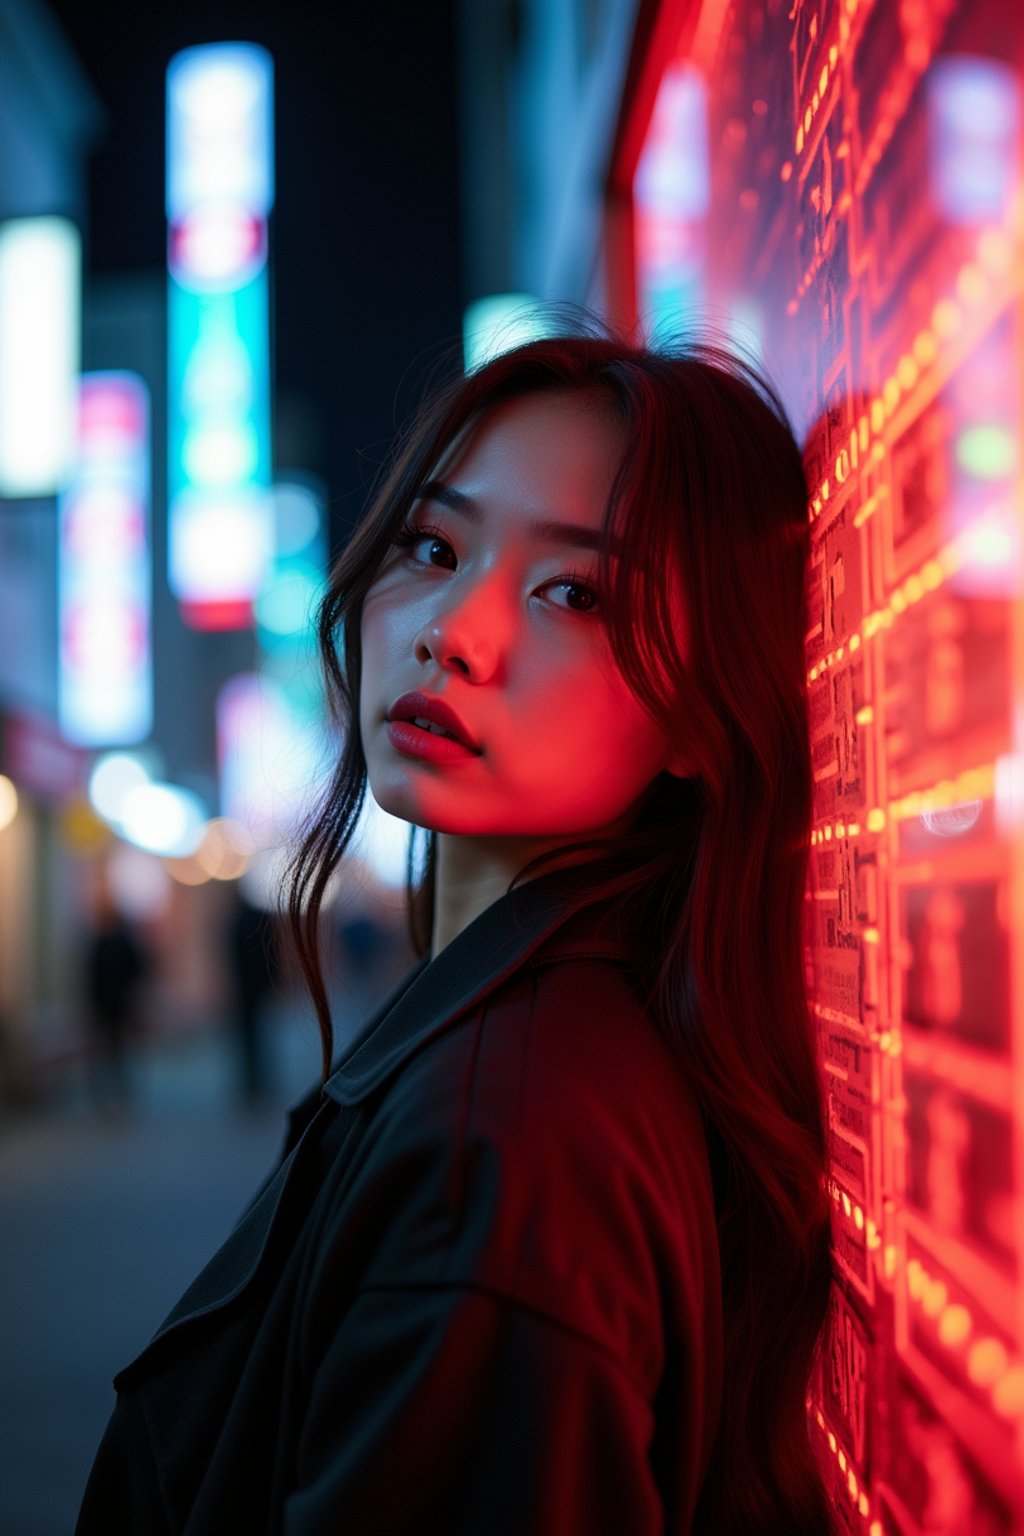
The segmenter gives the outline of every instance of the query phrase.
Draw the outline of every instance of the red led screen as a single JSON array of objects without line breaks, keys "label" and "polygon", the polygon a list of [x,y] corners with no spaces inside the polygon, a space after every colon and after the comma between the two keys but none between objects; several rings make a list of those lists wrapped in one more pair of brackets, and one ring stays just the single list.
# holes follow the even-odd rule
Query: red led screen
[{"label": "red led screen", "polygon": [[1024,1531],[1024,851],[1022,847],[1024,692],[1021,464],[1022,86],[1024,7],[988,0],[707,0],[703,7],[663,6],[651,28],[646,67],[634,70],[614,180],[620,195],[607,260],[613,310],[654,330],[688,314],[704,315],[758,352],[779,384],[806,454],[813,539],[806,649],[816,804],[805,920],[807,967],[828,1087],[836,1252],[829,1348],[809,1405],[813,1437],[843,1528],[870,1536],[1007,1536]]}]

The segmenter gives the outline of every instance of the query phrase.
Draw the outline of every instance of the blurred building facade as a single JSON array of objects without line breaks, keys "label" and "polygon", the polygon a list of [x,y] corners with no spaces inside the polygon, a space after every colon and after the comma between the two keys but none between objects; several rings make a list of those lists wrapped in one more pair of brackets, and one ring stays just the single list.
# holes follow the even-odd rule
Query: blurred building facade
[{"label": "blurred building facade", "polygon": [[[228,680],[259,668],[261,652],[256,624],[202,633],[187,623],[167,580],[168,365],[167,277],[160,268],[89,275],[88,158],[107,133],[122,130],[108,118],[45,0],[0,0],[0,234],[31,228],[31,220],[56,221],[77,240],[75,282],[82,302],[68,317],[75,333],[68,343],[78,378],[127,378],[146,402],[144,592],[138,613],[145,632],[125,639],[145,650],[152,723],[144,732],[80,743],[62,721],[62,501],[70,475],[32,495],[0,483],[0,1098],[33,1096],[89,1045],[83,994],[83,959],[94,914],[111,898],[143,929],[160,958],[147,1002],[147,1027],[156,1030],[208,1021],[225,1002],[226,986],[214,936],[230,917],[231,895],[207,872],[120,837],[89,800],[89,774],[104,749],[137,749],[150,777],[178,788],[215,818],[220,800],[217,701]],[[302,418],[292,411],[284,432],[285,454],[302,441]],[[0,375],[7,366],[13,343],[9,333],[0,337]],[[115,685],[99,665],[93,672],[98,690]]]},{"label": "blurred building facade", "polygon": [[[84,756],[62,741],[56,726],[57,700],[57,497],[0,498],[0,772],[17,788],[17,810],[0,833],[0,1083],[21,1084],[25,1074],[26,1031],[46,1034],[48,1018],[58,1014],[72,984],[66,934],[74,908],[58,831],[59,806],[83,786]],[[105,125],[100,105],[50,14],[31,0],[4,0],[0,7],[0,222],[58,215],[86,229],[86,158]]]},{"label": "blurred building facade", "polygon": [[1020,437],[1024,204],[1020,165],[1024,14],[989,0],[897,4],[892,0],[464,0],[463,68],[466,267],[473,299],[504,292],[585,303],[619,326],[666,338],[707,321],[760,358],[776,379],[805,452],[813,539],[806,655],[816,796],[804,927],[806,964],[829,1096],[836,1269],[827,1351],[808,1406],[813,1438],[843,1529],[869,1536],[1011,1536],[1024,1530],[1024,849],[1021,835],[1024,659]]}]

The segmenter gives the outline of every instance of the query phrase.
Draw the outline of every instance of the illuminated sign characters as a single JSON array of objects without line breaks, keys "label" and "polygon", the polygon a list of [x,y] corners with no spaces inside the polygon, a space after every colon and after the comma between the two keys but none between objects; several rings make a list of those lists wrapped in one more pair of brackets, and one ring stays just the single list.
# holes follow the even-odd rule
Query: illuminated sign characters
[{"label": "illuminated sign characters", "polygon": [[59,502],[59,663],[58,706],[61,735],[81,746],[129,744],[148,736],[152,721],[152,668],[150,639],[151,569],[149,535],[150,509],[150,418],[148,392],[141,378],[125,371],[83,374],[79,390],[77,457],[74,472]]},{"label": "illuminated sign characters", "polygon": [[14,219],[0,226],[0,494],[11,498],[55,496],[70,471],[73,457],[76,389],[79,368],[81,240],[77,228],[64,217]]},{"label": "illuminated sign characters", "polygon": [[173,58],[167,73],[167,192],[169,289],[169,583],[182,604],[183,617],[197,628],[218,629],[252,626],[254,601],[267,577],[273,552],[273,511],[270,499],[271,472],[267,220],[273,201],[272,62],[265,50],[250,44],[218,44],[187,49]]}]

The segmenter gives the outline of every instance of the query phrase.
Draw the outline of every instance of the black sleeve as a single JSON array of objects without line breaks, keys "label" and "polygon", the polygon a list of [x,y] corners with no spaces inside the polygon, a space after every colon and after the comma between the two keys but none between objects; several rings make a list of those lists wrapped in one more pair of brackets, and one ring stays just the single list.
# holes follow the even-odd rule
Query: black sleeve
[{"label": "black sleeve", "polygon": [[652,1536],[663,1529],[663,1512],[647,1455],[654,1426],[651,1407],[618,1362],[588,1338],[511,1300],[462,1284],[366,1287],[349,1307],[314,1377],[299,1446],[297,1485],[285,1500],[286,1536],[363,1536],[386,1531],[391,1536],[418,1536],[434,1530],[453,1536],[560,1536],[573,1531],[593,1536]]},{"label": "black sleeve", "polygon": [[84,1494],[75,1529],[75,1536],[110,1536],[114,1533],[145,1532],[147,1536],[173,1536],[164,1507],[149,1437],[141,1411],[130,1392],[119,1395],[117,1406],[98,1449]]}]

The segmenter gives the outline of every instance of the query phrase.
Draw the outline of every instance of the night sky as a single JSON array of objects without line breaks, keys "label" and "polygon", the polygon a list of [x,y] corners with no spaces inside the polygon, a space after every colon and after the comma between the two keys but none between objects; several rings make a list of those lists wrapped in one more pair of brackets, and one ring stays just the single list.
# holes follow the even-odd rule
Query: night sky
[{"label": "night sky", "polygon": [[271,223],[276,386],[309,406],[315,417],[314,468],[328,480],[335,544],[360,511],[366,484],[377,468],[395,427],[413,405],[439,353],[458,337],[463,299],[460,282],[454,0],[374,0],[374,4],[327,4],[304,0],[278,5],[179,0],[174,5],[48,0],[103,107],[108,124],[90,162],[86,273],[164,266],[164,74],[169,57],[182,48],[202,42],[253,41],[269,49],[275,64],[276,201]]}]

